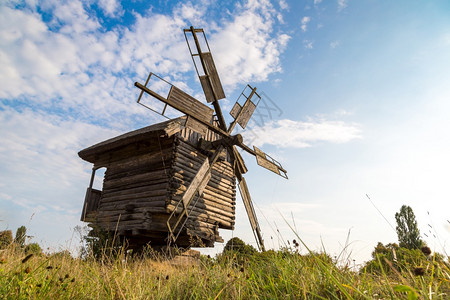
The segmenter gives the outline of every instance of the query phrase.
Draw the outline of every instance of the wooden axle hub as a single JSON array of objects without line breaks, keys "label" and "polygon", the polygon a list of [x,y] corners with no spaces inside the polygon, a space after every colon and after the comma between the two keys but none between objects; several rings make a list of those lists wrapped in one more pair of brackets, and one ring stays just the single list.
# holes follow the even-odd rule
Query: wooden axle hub
[{"label": "wooden axle hub", "polygon": [[229,147],[236,145],[240,146],[241,145],[243,144],[243,138],[241,134],[235,134],[237,135],[229,136],[223,136],[222,138],[215,141],[207,141],[203,139],[203,138],[199,140],[199,142],[198,146],[202,149],[206,151],[207,151],[219,148],[220,146]]}]

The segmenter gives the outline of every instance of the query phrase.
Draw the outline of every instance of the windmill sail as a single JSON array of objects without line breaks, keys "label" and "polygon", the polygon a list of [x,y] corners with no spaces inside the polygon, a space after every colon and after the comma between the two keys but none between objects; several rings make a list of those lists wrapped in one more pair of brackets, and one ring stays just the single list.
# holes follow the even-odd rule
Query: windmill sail
[{"label": "windmill sail", "polygon": [[286,170],[282,167],[280,163],[268,155],[266,154],[258,148],[254,146],[254,151],[256,155],[257,164],[264,168],[265,168],[287,179],[287,174]]},{"label": "windmill sail", "polygon": [[[170,85],[170,89],[167,96],[164,96],[152,90],[145,85],[136,82],[135,86],[141,89],[141,92],[137,102],[141,104],[141,99],[144,92],[148,94],[181,112],[187,115],[195,118],[203,123],[210,124],[213,118],[214,110],[199,101],[173,85],[165,81],[166,83]],[[153,76],[161,80],[164,80],[152,73],[150,73],[149,78]],[[163,111],[160,115],[164,113],[164,109]],[[150,80],[147,79],[147,83]]]},{"label": "windmill sail", "polygon": [[250,194],[245,180],[242,176],[241,178],[238,182],[239,190],[246,210],[248,215],[252,230],[255,236],[256,242],[257,240],[258,247],[260,250],[265,251],[264,243],[259,226],[251,199]]},{"label": "windmill sail", "polygon": [[192,27],[189,29],[185,29],[184,32],[189,49],[206,98],[207,102],[213,102],[225,98],[225,95],[223,89],[215,64],[203,29],[195,29]]},{"label": "windmill sail", "polygon": [[[229,114],[235,119],[230,125],[228,132],[231,133],[237,122],[244,130],[247,124],[254,112],[261,98],[256,92],[256,88],[253,88],[248,84],[241,93],[238,99]],[[246,99],[243,105],[239,104],[241,97]],[[251,91],[248,97],[245,93],[249,90]]]}]

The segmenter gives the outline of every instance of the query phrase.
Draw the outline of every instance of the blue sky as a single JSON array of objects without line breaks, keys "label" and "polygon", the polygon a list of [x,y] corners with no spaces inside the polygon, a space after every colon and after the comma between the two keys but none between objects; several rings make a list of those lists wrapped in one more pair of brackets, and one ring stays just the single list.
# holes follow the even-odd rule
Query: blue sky
[{"label": "blue sky", "polygon": [[[450,5],[448,1],[286,1],[282,0],[214,1],[154,1],[82,0],[62,1],[45,0],[41,1],[3,1],[0,5],[0,208],[1,229],[15,229],[21,225],[27,225],[34,240],[54,250],[74,246],[73,228],[80,224],[79,217],[91,167],[76,155],[79,150],[110,137],[161,121],[161,117],[135,103],[139,92],[132,84],[136,81],[144,81],[149,72],[155,72],[200,100],[204,100],[181,29],[192,25],[205,29],[227,97],[220,102],[229,122],[228,112],[245,84],[250,83],[266,96],[246,130],[242,132],[247,143],[256,145],[281,162],[288,171],[289,181],[258,168],[253,158],[244,154],[249,170],[246,176],[267,246],[276,248],[296,237],[282,217],[296,228],[297,233],[313,249],[324,248],[334,256],[342,253],[349,232],[351,245],[344,251],[359,262],[366,261],[377,242],[396,242],[394,215],[403,204],[410,205],[416,214],[423,239],[436,251],[449,253],[450,233],[448,194],[450,159],[449,117],[450,107]],[[226,240],[233,235],[254,243],[244,209],[238,199],[236,230],[221,232]],[[215,251],[221,251],[223,245],[218,244]]]}]

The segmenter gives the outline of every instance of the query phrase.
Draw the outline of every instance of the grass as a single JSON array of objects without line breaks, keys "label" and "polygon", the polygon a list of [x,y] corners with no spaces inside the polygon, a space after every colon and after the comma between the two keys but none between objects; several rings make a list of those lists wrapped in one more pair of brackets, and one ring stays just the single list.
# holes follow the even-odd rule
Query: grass
[{"label": "grass", "polygon": [[122,254],[113,259],[106,258],[99,260],[72,258],[68,253],[26,255],[23,250],[12,245],[0,252],[0,297],[6,299],[418,299],[450,299],[450,272],[448,263],[429,258],[422,261],[423,275],[415,275],[410,265],[399,268],[399,263],[387,262],[377,258],[383,272],[355,271],[338,264],[325,253],[310,253],[306,255],[297,254],[293,248],[249,255],[236,252],[227,252],[215,258],[202,256],[197,264],[174,265],[170,261],[158,258],[125,259]]}]

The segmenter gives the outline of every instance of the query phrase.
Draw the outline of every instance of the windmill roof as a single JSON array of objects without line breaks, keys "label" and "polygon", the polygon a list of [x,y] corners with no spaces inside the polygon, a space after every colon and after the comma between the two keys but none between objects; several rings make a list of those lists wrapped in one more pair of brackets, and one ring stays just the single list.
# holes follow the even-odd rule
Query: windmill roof
[{"label": "windmill roof", "polygon": [[121,135],[101,142],[82,150],[78,153],[79,157],[94,164],[96,155],[109,151],[112,149],[118,148],[128,144],[146,140],[162,136],[169,137],[177,133],[183,129],[186,121],[186,116],[181,117],[152,125],[126,133]]}]

